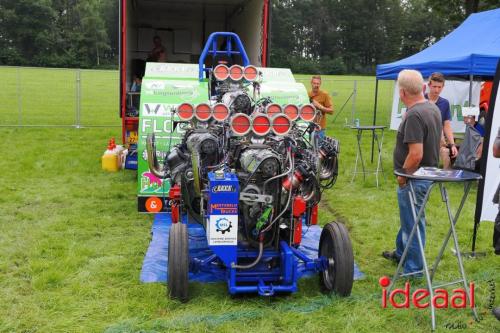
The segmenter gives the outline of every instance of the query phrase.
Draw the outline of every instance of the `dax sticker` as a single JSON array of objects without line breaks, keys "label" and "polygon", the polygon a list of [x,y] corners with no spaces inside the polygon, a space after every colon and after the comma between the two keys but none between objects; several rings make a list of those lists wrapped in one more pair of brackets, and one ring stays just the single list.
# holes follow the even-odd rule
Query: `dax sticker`
[{"label": "dax sticker", "polygon": [[210,215],[209,226],[207,231],[208,235],[208,241],[209,245],[237,245],[238,216],[239,215]]},{"label": "dax sticker", "polygon": [[235,186],[231,185],[214,185],[216,186],[212,187],[212,193],[227,192],[235,192],[236,190]]},{"label": "dax sticker", "polygon": [[161,211],[163,205],[161,199],[157,197],[150,197],[150,198],[146,200],[145,206],[147,211],[150,212],[156,213]]}]

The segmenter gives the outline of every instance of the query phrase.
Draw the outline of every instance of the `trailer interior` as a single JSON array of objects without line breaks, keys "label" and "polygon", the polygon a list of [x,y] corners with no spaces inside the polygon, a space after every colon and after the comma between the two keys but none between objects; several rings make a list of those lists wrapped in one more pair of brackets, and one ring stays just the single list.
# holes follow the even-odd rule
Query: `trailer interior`
[{"label": "trailer interior", "polygon": [[130,144],[130,134],[136,131],[137,118],[127,111],[139,103],[139,93],[130,91],[135,77],[143,77],[146,62],[153,48],[153,40],[157,35],[160,39],[165,50],[166,63],[198,63],[201,51],[209,35],[214,32],[221,31],[234,32],[240,36],[251,64],[264,67],[268,66],[268,60],[270,0],[120,0],[120,7],[120,109],[123,126],[123,135],[122,139],[124,144]]},{"label": "trailer interior", "polygon": [[268,1],[258,0],[171,0],[126,0],[123,16],[123,25],[126,29],[123,38],[125,57],[125,64],[128,74],[126,80],[130,87],[134,74],[139,75],[143,74],[144,63],[153,47],[153,37],[159,36],[166,51],[166,61],[176,63],[198,63],[200,53],[207,38],[212,32],[221,31],[227,31],[234,32],[239,35],[245,47],[251,63],[258,66],[266,65],[267,59],[263,59],[264,25],[264,5],[268,5]]}]

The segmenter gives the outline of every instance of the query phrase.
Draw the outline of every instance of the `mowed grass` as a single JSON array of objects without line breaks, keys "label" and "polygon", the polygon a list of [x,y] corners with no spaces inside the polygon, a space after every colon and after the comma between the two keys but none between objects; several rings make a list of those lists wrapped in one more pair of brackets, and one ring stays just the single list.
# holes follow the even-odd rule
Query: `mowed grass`
[{"label": "mowed grass", "polygon": [[118,107],[117,107],[119,92],[119,77],[117,71],[40,68],[6,67],[0,67],[0,74],[2,78],[0,85],[0,125],[36,125],[69,126],[75,125],[90,126],[113,126],[120,125]]},{"label": "mowed grass", "polygon": [[[136,210],[136,177],[134,172],[105,173],[100,167],[100,158],[110,137],[120,137],[120,128],[0,128],[1,141],[0,178],[2,193],[0,199],[0,332],[171,332],[427,332],[431,330],[429,310],[381,308],[381,289],[377,280],[384,275],[392,276],[395,266],[380,257],[380,252],[393,248],[399,220],[391,158],[396,133],[387,130],[384,140],[383,163],[386,178],[377,189],[374,176],[367,176],[366,182],[359,176],[351,183],[356,149],[355,131],[344,127],[345,118],[350,119],[350,104],[335,121],[330,116],[328,133],[341,141],[340,172],[336,186],[324,194],[320,211],[321,225],[333,220],[342,221],[349,228],[356,260],[367,278],[356,282],[349,298],[327,297],[320,293],[317,278],[301,280],[297,294],[268,299],[256,296],[230,298],[225,284],[190,284],[191,300],[184,305],[166,298],[166,284],[140,284],[139,276],[143,258],[149,244],[152,216],[139,214]],[[479,230],[477,248],[488,253],[485,258],[464,261],[467,277],[476,283],[476,304],[483,319],[475,324],[468,310],[437,310],[438,332],[448,332],[446,324],[466,324],[469,332],[498,332],[498,324],[487,308],[492,297],[500,295],[489,288],[489,281],[500,285],[499,259],[491,251],[492,223],[484,223]],[[119,124],[117,113],[117,72],[91,72],[93,90],[89,85],[89,113],[88,124]],[[325,87],[329,92],[336,91],[335,105],[338,109],[349,95],[353,79],[359,80],[355,115],[364,125],[371,122],[375,81],[372,77],[336,77],[325,77]],[[68,75],[69,82],[59,82],[62,91],[32,92],[31,97],[23,97],[24,105],[33,105],[33,119],[49,119],[51,125],[64,120],[70,125],[73,118],[57,105],[72,105],[71,83],[74,76]],[[431,256],[436,254],[448,225],[442,202],[436,190],[428,207],[427,251]],[[462,250],[470,250],[476,191],[474,187],[458,224],[459,239]],[[0,124],[6,124],[5,118],[17,122],[16,93],[0,89]],[[446,281],[459,277],[456,262],[449,245],[436,277],[437,281]],[[381,82],[379,124],[388,124],[392,92],[392,82]],[[56,70],[30,69],[34,87],[42,87],[44,78],[62,75]],[[454,209],[463,187],[458,185],[449,187]],[[366,135],[363,150],[368,157],[371,140]],[[306,83],[310,76],[298,76]],[[1,75],[12,69],[0,68]],[[4,99],[9,99],[9,107],[5,106]]]}]

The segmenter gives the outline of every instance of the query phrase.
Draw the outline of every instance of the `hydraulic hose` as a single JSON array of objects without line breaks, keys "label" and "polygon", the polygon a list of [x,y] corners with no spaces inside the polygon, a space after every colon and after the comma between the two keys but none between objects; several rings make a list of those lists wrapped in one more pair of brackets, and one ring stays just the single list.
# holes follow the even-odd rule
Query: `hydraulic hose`
[{"label": "hydraulic hose", "polygon": [[259,252],[257,258],[251,263],[247,265],[242,265],[232,264],[232,268],[241,269],[248,269],[252,268],[259,263],[262,257],[264,249],[264,242],[263,238],[265,238],[261,235],[259,239]]},{"label": "hydraulic hose", "polygon": [[281,174],[274,176],[266,180],[263,184],[263,191],[265,194],[266,190],[266,187],[269,182],[275,179],[280,178],[292,172],[293,170],[293,164],[292,162],[290,148],[287,152],[288,160],[289,158],[290,165],[289,169]]},{"label": "hydraulic hose", "polygon": [[[276,221],[278,221],[281,216],[285,213],[288,208],[290,204],[292,195],[292,191],[290,189],[289,193],[286,206],[285,207],[278,216],[274,219],[272,221],[265,229],[261,231],[261,235],[262,235],[269,230]],[[291,153],[289,153],[288,158],[289,156],[289,161],[291,168],[290,167],[290,172],[292,172],[294,168],[293,167],[293,161]]]}]

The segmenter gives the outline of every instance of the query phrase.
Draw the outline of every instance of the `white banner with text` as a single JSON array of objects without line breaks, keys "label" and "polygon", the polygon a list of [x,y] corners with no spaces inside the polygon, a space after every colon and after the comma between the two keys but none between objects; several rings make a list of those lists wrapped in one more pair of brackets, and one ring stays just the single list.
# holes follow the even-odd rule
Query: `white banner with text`
[{"label": "white banner with text", "polygon": [[[465,125],[463,122],[462,108],[469,106],[469,95],[470,81],[457,81],[447,80],[440,96],[446,99],[450,102],[450,111],[452,120],[451,120],[453,132],[458,133],[463,133],[465,130]],[[404,114],[406,112],[406,108],[399,98],[399,89],[397,84],[395,84],[393,99],[391,119],[390,128],[393,130],[397,130]],[[478,106],[479,102],[481,86],[481,82],[472,82],[472,106]]]}]

